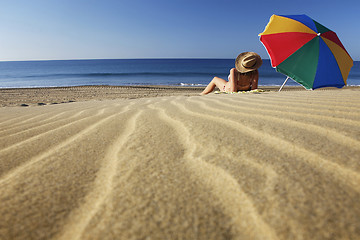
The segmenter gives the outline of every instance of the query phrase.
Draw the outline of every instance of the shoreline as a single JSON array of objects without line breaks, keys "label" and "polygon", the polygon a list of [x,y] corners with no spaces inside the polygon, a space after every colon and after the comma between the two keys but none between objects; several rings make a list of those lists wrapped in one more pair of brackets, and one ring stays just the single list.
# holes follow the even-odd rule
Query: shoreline
[{"label": "shoreline", "polygon": [[[197,96],[205,87],[193,86],[178,86],[156,85],[128,86],[91,85],[87,86],[50,87],[26,88],[6,88],[0,89],[0,107],[29,106],[36,106],[75,102],[95,100],[134,99],[170,96]],[[285,86],[282,91],[305,91],[307,90],[300,86]],[[360,89],[360,86],[349,86],[341,89],[335,88],[328,88],[316,89],[315,91],[333,90]],[[259,89],[272,92],[276,92],[281,87],[275,86],[259,86]]]}]

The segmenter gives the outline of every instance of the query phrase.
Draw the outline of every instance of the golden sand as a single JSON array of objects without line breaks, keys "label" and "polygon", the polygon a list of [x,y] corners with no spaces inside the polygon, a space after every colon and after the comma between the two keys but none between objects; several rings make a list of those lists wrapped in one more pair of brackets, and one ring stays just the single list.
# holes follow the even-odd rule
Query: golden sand
[{"label": "golden sand", "polygon": [[26,102],[30,107],[0,107],[0,239],[360,239],[360,88],[342,90],[266,92],[258,94],[210,94],[206,96],[195,96],[198,92],[188,92],[154,98],[116,99],[116,95],[98,100],[83,101],[91,98],[74,98],[75,102],[54,105],[36,106],[36,101],[25,97],[19,102],[3,101],[2,106],[11,106]]}]

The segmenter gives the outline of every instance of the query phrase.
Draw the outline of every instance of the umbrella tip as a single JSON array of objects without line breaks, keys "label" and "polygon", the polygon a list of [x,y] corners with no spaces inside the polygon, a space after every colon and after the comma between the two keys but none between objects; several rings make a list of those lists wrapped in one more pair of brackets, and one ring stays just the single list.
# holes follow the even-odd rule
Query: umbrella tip
[{"label": "umbrella tip", "polygon": [[320,36],[321,34],[322,33],[317,33],[317,36]]}]

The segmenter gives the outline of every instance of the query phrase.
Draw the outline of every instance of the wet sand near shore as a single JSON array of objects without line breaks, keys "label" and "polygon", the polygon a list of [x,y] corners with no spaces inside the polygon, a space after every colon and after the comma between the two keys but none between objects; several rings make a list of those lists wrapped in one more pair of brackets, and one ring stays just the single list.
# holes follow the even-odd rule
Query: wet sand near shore
[{"label": "wet sand near shore", "polygon": [[[205,87],[186,87],[164,86],[156,86],[150,85],[148,86],[84,86],[64,87],[42,88],[24,88],[0,89],[0,107],[7,106],[31,106],[66,103],[81,101],[115,99],[131,99],[155,97],[170,96],[197,96]],[[286,86],[282,91],[297,90],[305,90],[301,87],[296,87]],[[259,87],[262,89],[269,91],[277,91],[280,87]]]}]

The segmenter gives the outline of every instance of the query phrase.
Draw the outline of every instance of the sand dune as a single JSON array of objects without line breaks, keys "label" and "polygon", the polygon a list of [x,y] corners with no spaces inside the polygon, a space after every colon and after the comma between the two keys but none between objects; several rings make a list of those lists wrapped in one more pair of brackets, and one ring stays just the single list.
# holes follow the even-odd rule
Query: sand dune
[{"label": "sand dune", "polygon": [[155,98],[123,99],[79,102],[23,108],[19,107],[0,107],[0,239],[360,239],[360,88],[343,90],[272,92],[257,94],[212,94],[205,96],[166,96]]}]

